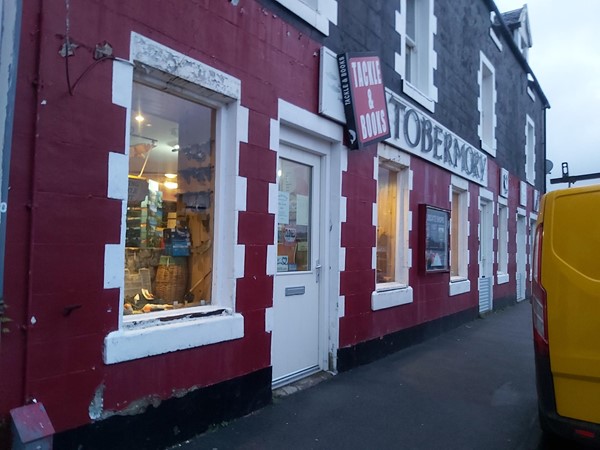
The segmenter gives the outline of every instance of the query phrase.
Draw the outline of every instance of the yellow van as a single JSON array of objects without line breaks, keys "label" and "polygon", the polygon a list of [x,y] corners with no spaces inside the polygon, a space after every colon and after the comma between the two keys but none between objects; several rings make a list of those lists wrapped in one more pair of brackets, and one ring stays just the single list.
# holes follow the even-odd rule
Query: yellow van
[{"label": "yellow van", "polygon": [[589,443],[600,444],[600,185],[565,189],[548,193],[542,199],[534,238],[532,302],[533,314],[533,328],[540,423],[543,430],[572,439]]}]

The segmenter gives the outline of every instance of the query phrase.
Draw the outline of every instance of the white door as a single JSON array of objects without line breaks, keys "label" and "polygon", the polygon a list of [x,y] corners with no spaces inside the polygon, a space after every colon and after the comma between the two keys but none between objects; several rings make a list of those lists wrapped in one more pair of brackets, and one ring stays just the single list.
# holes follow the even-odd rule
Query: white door
[{"label": "white door", "polygon": [[526,262],[527,258],[526,251],[526,217],[519,214],[517,217],[516,247],[516,297],[517,301],[525,300],[526,294],[526,281],[527,277],[526,270]]},{"label": "white door", "polygon": [[278,183],[277,244],[277,270],[274,281],[272,352],[273,386],[280,386],[308,375],[319,370],[321,333],[320,318],[321,305],[319,283],[321,275],[320,204],[320,158],[315,155],[286,146],[281,144],[278,162]]},{"label": "white door", "polygon": [[493,233],[492,222],[493,203],[481,200],[480,205],[479,240],[479,278],[478,282],[479,298],[479,312],[483,313],[491,310],[493,306],[492,299],[493,261]]}]

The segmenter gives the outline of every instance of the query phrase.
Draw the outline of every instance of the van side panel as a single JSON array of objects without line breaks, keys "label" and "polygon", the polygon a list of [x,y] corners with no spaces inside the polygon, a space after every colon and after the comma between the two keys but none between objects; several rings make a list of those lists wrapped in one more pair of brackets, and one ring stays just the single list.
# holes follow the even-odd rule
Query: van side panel
[{"label": "van side panel", "polygon": [[565,190],[551,193],[546,197],[544,227],[544,243],[542,251],[542,282],[547,294],[548,339],[557,410],[559,415],[589,422],[600,423],[600,186]]}]

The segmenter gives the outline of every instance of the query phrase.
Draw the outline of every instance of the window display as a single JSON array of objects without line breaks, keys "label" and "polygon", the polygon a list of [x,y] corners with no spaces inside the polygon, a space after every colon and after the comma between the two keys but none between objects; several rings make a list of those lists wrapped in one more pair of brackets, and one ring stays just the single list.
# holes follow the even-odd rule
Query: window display
[{"label": "window display", "polygon": [[377,283],[387,283],[396,281],[396,267],[397,209],[398,202],[397,195],[397,183],[398,173],[380,165],[378,179],[378,201],[377,242]]},{"label": "window display", "polygon": [[214,148],[215,110],[172,94],[135,82],[133,87],[129,156],[129,187],[126,216],[125,255],[125,305],[123,313],[127,315],[210,304],[212,287],[215,162]]}]

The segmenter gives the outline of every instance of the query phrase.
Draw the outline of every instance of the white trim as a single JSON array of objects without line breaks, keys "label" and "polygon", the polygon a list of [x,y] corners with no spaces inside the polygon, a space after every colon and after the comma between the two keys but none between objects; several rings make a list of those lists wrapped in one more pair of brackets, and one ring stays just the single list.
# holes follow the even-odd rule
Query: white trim
[{"label": "white trim", "polygon": [[[535,168],[536,158],[536,150],[535,152],[536,138],[535,123],[529,115],[526,115],[525,134],[525,173],[527,182],[531,184],[535,184],[536,176]],[[530,138],[529,133],[530,128],[532,130],[531,143],[531,148],[529,142]]]},{"label": "white trim", "polygon": [[491,202],[493,202],[494,198],[494,194],[493,192],[481,187],[480,186],[479,192],[479,196],[482,198]]},{"label": "white trim", "polygon": [[501,272],[497,272],[497,283],[498,285],[508,283],[510,278],[508,273]]},{"label": "white trim", "polygon": [[435,112],[435,101],[422,92],[417,88],[410,83],[404,80],[402,84],[402,89],[404,94],[408,96],[428,110],[433,113]]},{"label": "white trim", "polygon": [[[455,281],[451,281],[449,284],[449,296],[454,296],[469,292],[470,292],[470,280],[466,279],[458,279]],[[451,277],[454,278],[461,278],[459,277]]]},{"label": "white trim", "polygon": [[335,370],[337,362],[337,350],[339,346],[339,314],[344,312],[344,303],[330,302],[326,300],[340,295],[340,266],[345,266],[345,249],[341,249],[341,227],[337,225],[346,219],[346,199],[341,196],[342,170],[347,167],[346,150],[342,145],[343,135],[343,127],[322,117],[279,98],[278,103],[278,120],[271,123],[271,128],[278,137],[278,142],[270,142],[277,152],[281,143],[288,144],[303,151],[310,152],[321,158],[321,202],[320,209],[321,231],[320,258],[323,269],[319,286],[319,295],[321,300],[319,306],[319,328],[321,335],[319,339],[319,366],[323,369]]},{"label": "white trim", "polygon": [[[496,84],[495,69],[484,53],[480,51],[480,64],[477,76],[479,87],[478,107],[479,113],[478,135],[481,141],[481,148],[492,156],[496,156],[497,143],[496,136],[497,116],[496,111],[497,95]],[[484,110],[484,102],[488,94],[491,94],[491,111],[492,115],[491,119],[491,133],[490,140],[484,139],[484,120],[483,116]],[[483,76],[484,67],[491,73],[491,85],[492,93],[483,90],[485,89]]]},{"label": "white trim", "polygon": [[[215,301],[213,305],[140,315],[122,316],[124,295],[125,221],[128,163],[129,129],[124,135],[125,157],[114,154],[109,157],[108,197],[120,199],[122,203],[120,243],[105,245],[104,278],[105,288],[119,288],[118,330],[112,331],[105,338],[104,361],[110,364],[244,337],[244,316],[234,313],[235,303],[236,278],[244,277],[245,245],[237,245],[238,211],[246,209],[246,180],[238,175],[240,142],[247,141],[249,110],[240,105],[241,83],[238,79],[136,33],[131,33],[131,63],[136,61],[157,70],[157,75],[167,73],[175,79],[192,83],[196,88],[188,93],[201,99],[210,94],[207,100],[217,108],[217,136],[216,163],[219,188],[215,190],[215,202],[222,211],[215,213],[215,260],[213,270],[213,294]],[[115,64],[113,66],[113,101],[126,109],[126,117],[129,121],[133,86],[133,65]],[[226,315],[190,318],[190,314],[205,313],[223,308]],[[188,92],[189,88],[178,81],[172,81],[173,91]],[[173,319],[166,323],[158,321],[161,316]]]},{"label": "white trim", "polygon": [[283,6],[325,35],[329,35],[329,22],[337,26],[337,0],[318,0],[318,6],[316,10],[300,0],[275,0]]},{"label": "white trim", "polygon": [[124,329],[110,333],[105,339],[105,345],[103,357],[105,364],[112,364],[211,344],[242,338],[244,334],[244,318],[240,313],[231,315],[213,316],[197,319],[190,319],[183,321],[174,321],[156,326],[133,329]]},{"label": "white trim", "polygon": [[521,206],[526,207],[527,205],[527,183],[521,180],[520,184],[519,201]]},{"label": "white trim", "polygon": [[341,318],[345,317],[345,296],[340,296],[338,297],[337,308],[338,313],[337,315],[338,319]]},{"label": "white trim", "polygon": [[523,208],[519,207],[518,206],[516,210],[517,212],[517,220],[518,218],[519,217],[526,217],[526,210]]},{"label": "white trim", "polygon": [[273,329],[274,315],[274,311],[273,307],[270,307],[265,309],[265,332],[270,333],[271,333]]},{"label": "white trim", "polygon": [[413,289],[409,286],[403,286],[398,288],[387,290],[377,290],[372,293],[371,304],[371,309],[374,311],[412,303],[413,301]]},{"label": "white trim", "polygon": [[531,212],[530,215],[530,220],[535,221],[537,222],[538,216],[538,214],[533,212]]},{"label": "white trim", "polygon": [[468,191],[469,187],[469,182],[466,180],[453,174],[452,173],[451,178],[450,201],[452,198],[452,190]]},{"label": "white trim", "polygon": [[497,200],[498,204],[499,204],[506,207],[508,204],[508,199],[500,196],[498,196]]},{"label": "white trim", "polygon": [[534,103],[536,100],[535,93],[533,91],[530,87],[527,87],[527,93],[528,95]]},{"label": "white trim", "polygon": [[504,51],[503,50],[503,47],[501,42],[494,30],[494,29],[490,27],[490,36],[492,39],[492,40],[500,52]]},{"label": "white trim", "polygon": [[438,100],[438,91],[434,81],[434,72],[437,68],[437,54],[434,48],[434,40],[437,33],[437,18],[434,13],[434,0],[422,0],[414,7],[418,8],[417,15],[427,15],[426,33],[416,37],[417,53],[418,81],[407,82],[406,69],[406,0],[400,0],[400,12],[396,11],[395,18],[395,30],[400,36],[400,53],[395,52],[394,70],[403,77],[402,88],[403,93],[410,97],[431,112],[435,112],[435,105]]}]

